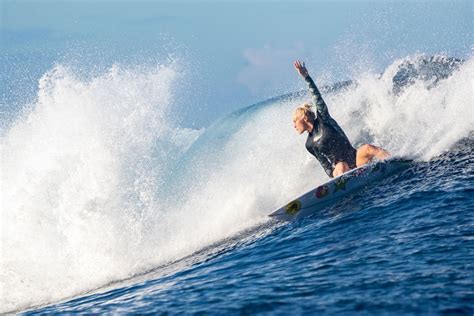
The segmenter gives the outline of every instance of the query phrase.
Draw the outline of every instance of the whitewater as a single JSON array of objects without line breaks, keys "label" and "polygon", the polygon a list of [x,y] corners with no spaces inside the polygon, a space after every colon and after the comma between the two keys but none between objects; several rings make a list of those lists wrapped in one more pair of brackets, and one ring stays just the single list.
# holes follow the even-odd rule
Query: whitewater
[{"label": "whitewater", "polygon": [[[292,93],[245,107],[220,119],[207,128],[197,129],[182,126],[177,102],[183,73],[179,62],[170,61],[150,67],[142,67],[117,64],[101,73],[87,77],[65,64],[58,64],[41,77],[34,101],[23,106],[20,114],[2,125],[0,145],[2,155],[1,186],[1,313],[32,310],[62,302],[46,311],[82,311],[109,312],[120,306],[122,312],[180,312],[169,300],[189,302],[187,312],[203,312],[203,306],[189,298],[202,296],[200,289],[206,288],[210,306],[215,298],[218,312],[290,312],[268,296],[259,297],[258,304],[248,307],[239,301],[244,295],[235,298],[235,306],[226,308],[220,300],[230,293],[206,285],[221,280],[212,272],[220,271],[228,285],[254,296],[259,290],[266,291],[269,283],[292,282],[285,277],[297,274],[298,279],[293,304],[300,305],[305,296],[322,303],[314,303],[299,311],[354,311],[360,304],[341,306],[331,296],[332,288],[318,288],[319,282],[295,267],[311,264],[308,258],[330,255],[339,268],[331,277],[347,275],[353,268],[344,268],[345,257],[334,245],[324,250],[312,249],[329,236],[340,236],[341,230],[327,230],[325,236],[313,235],[350,215],[333,210],[323,218],[313,218],[294,224],[276,223],[266,215],[327,179],[323,170],[304,147],[304,139],[293,130],[291,116],[295,106],[310,99],[306,91]],[[449,200],[441,190],[453,191],[449,178],[454,171],[448,167],[439,174],[433,171],[439,161],[458,164],[463,197],[443,209],[461,209],[463,215],[450,222],[451,228],[462,227],[464,274],[452,297],[461,297],[452,304],[462,313],[472,311],[468,300],[473,294],[473,185],[472,144],[474,126],[473,87],[474,59],[470,57],[458,65],[449,66],[449,75],[415,76],[397,88],[394,79],[402,68],[421,69],[427,56],[415,55],[393,61],[382,73],[367,71],[356,75],[349,84],[333,89],[330,82],[319,82],[330,112],[356,146],[368,142],[380,145],[395,155],[414,159],[414,167],[402,176],[360,195],[356,201],[336,206],[337,210],[350,208],[360,224],[380,212],[362,212],[375,206],[370,202],[378,196],[377,207],[407,215],[422,204],[423,198],[411,203],[403,189],[415,186],[437,194],[437,200],[426,199],[425,207],[434,209]],[[274,279],[267,279],[255,271],[253,282],[233,284],[251,274],[234,275],[233,265],[240,261],[242,267],[269,264],[268,249],[287,248],[283,256],[265,269],[265,275],[274,275]],[[413,252],[432,247],[432,240],[424,244],[421,234],[402,237],[415,241]],[[403,216],[388,224],[381,216],[374,224],[382,231],[391,225],[403,227]],[[383,285],[379,290],[380,295],[416,302],[421,296],[385,293]],[[166,299],[155,296],[156,302],[144,310],[139,309],[153,293],[169,293]],[[385,235],[377,235],[359,249],[370,254],[373,245]],[[447,178],[446,182],[433,186],[424,177]],[[379,268],[390,277],[395,272],[382,264]],[[309,284],[315,288],[314,292],[297,292]],[[365,304],[369,313],[382,311]],[[313,255],[306,258],[300,249],[306,249]],[[427,311],[416,306],[406,312]],[[436,61],[450,60],[447,56],[438,55]],[[186,299],[173,288],[187,291]],[[305,247],[294,243],[305,237]],[[246,261],[237,256],[246,251]],[[142,290],[148,286],[156,286],[153,291]],[[110,300],[103,293],[115,293]],[[448,260],[445,255],[432,260]],[[102,307],[93,310],[94,302]],[[460,159],[445,158],[452,154]],[[424,287],[422,281],[413,287]],[[347,222],[343,229],[350,230]]]}]

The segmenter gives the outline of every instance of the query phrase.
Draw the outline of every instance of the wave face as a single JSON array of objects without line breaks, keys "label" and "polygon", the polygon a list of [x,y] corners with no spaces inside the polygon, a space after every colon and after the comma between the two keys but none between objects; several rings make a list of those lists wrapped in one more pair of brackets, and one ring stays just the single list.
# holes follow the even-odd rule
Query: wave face
[{"label": "wave face", "polygon": [[[113,66],[108,72],[90,79],[82,78],[69,68],[59,65],[44,75],[39,84],[37,100],[3,135],[0,142],[3,157],[2,196],[2,249],[0,277],[2,281],[1,312],[19,310],[72,297],[118,280],[125,279],[186,256],[246,229],[266,222],[268,213],[325,179],[323,171],[304,148],[304,139],[292,130],[291,114],[296,105],[308,100],[308,95],[298,93],[276,98],[245,108],[219,120],[204,131],[181,128],[176,122],[175,98],[179,93],[177,65],[171,63],[147,69]],[[362,73],[349,85],[338,85],[333,89],[323,89],[330,111],[354,144],[370,142],[383,146],[393,154],[428,161],[446,151],[473,132],[474,118],[472,87],[473,58],[447,66],[449,71],[426,76],[415,70],[428,59],[422,56],[412,56],[393,62],[382,74]],[[414,71],[402,84],[396,80],[407,66]]]}]

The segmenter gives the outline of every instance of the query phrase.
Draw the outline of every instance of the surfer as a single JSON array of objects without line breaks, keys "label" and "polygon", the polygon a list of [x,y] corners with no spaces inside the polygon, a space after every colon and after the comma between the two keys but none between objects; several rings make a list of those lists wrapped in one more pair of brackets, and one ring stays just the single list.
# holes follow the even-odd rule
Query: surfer
[{"label": "surfer", "polygon": [[375,159],[383,160],[391,155],[382,148],[369,144],[364,144],[356,150],[351,144],[341,127],[338,124],[329,114],[327,106],[304,64],[299,61],[295,61],[294,65],[299,74],[303,77],[309,86],[309,90],[312,96],[316,111],[314,112],[311,104],[304,104],[296,109],[293,116],[294,127],[299,134],[308,132],[306,147],[309,152],[316,157],[323,167],[329,177],[336,177],[350,170],[363,165]]}]

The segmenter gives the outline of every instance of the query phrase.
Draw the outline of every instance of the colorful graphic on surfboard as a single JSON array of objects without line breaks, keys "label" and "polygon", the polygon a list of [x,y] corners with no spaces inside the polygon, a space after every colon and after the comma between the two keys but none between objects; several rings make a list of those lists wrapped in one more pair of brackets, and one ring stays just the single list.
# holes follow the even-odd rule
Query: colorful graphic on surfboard
[{"label": "colorful graphic on surfboard", "polygon": [[386,160],[374,162],[352,170],[319,186],[312,190],[306,193],[270,214],[269,216],[277,219],[286,220],[291,220],[300,217],[309,215],[316,212],[323,207],[343,197],[348,195],[365,186],[373,183],[377,181],[401,170],[409,166],[410,161],[398,158],[391,158]]}]

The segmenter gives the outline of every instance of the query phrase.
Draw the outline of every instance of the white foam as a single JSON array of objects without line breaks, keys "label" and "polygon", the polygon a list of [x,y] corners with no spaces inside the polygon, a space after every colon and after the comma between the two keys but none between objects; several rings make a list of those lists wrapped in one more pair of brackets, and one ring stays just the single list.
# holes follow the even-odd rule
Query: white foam
[{"label": "white foam", "polygon": [[422,56],[417,55],[395,61],[380,78],[379,74],[362,74],[356,79],[357,86],[341,93],[329,96],[327,100],[331,108],[331,113],[344,128],[350,139],[355,143],[368,142],[373,142],[386,148],[394,154],[418,159],[427,160],[448,150],[457,141],[468,136],[474,129],[473,85],[474,59],[470,58],[451,76],[445,80],[441,80],[436,86],[430,87],[432,83],[420,80],[402,90],[399,95],[392,93],[392,79],[400,65],[405,61],[417,62]]},{"label": "white foam", "polygon": [[[175,64],[142,70],[114,66],[107,73],[88,80],[79,79],[70,69],[58,66],[43,77],[40,83],[37,102],[29,115],[15,124],[1,140],[2,160],[2,250],[0,278],[2,282],[1,308],[3,312],[56,301],[132,275],[186,255],[265,220],[268,213],[327,178],[317,162],[304,148],[305,137],[294,133],[291,120],[292,111],[303,99],[284,101],[257,110],[247,117],[234,117],[238,122],[238,130],[222,142],[216,134],[216,150],[206,148],[191,155],[185,165],[169,169],[201,132],[176,127],[168,114],[173,107],[177,73]],[[451,77],[429,90],[424,82],[416,82],[397,97],[391,91],[391,79],[400,61],[396,61],[381,76],[369,73],[356,78],[358,85],[343,92],[325,95],[331,113],[355,143],[370,141],[387,148],[395,154],[412,156],[426,160],[450,148],[452,144],[473,130],[472,84],[473,62],[471,58]],[[178,183],[179,191],[165,195],[169,170],[180,171],[192,171]]]},{"label": "white foam", "polygon": [[[154,212],[158,207],[154,194],[171,155],[186,148],[197,136],[196,131],[176,130],[166,117],[173,100],[172,87],[177,74],[173,65],[161,66],[145,71],[114,66],[107,73],[88,80],[78,79],[71,70],[59,65],[43,76],[39,84],[38,99],[30,114],[17,122],[1,141],[2,159],[2,256],[0,277],[2,284],[1,311],[7,311],[56,300],[100,285],[106,282],[127,276],[137,270],[137,266],[148,263],[142,257],[141,243],[144,238],[142,218],[146,212]],[[175,135],[179,143],[174,143],[170,135]],[[159,139],[166,139],[165,145],[159,143]],[[188,137],[179,137],[184,132]]]}]

